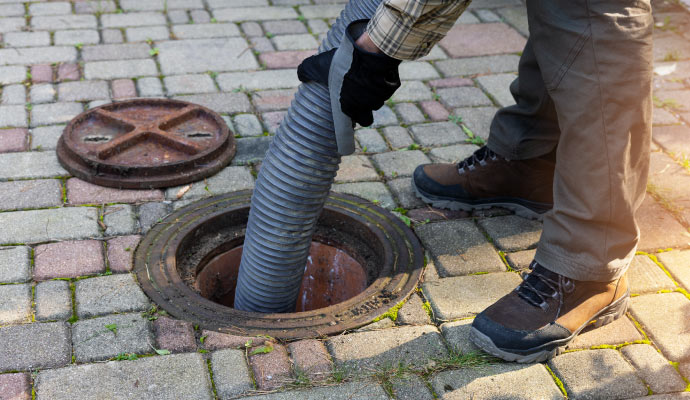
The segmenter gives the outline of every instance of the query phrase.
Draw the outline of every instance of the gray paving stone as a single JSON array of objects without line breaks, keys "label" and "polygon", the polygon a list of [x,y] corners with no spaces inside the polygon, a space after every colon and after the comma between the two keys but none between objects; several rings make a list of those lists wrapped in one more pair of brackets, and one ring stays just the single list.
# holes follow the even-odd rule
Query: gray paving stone
[{"label": "gray paving stone", "polygon": [[477,353],[482,351],[475,345],[471,341],[469,337],[471,326],[474,319],[464,319],[457,321],[449,322],[445,323],[440,326],[441,331],[446,341],[450,347],[463,354]]},{"label": "gray paving stone", "polygon": [[410,130],[416,142],[424,146],[438,146],[462,143],[467,139],[467,137],[460,127],[454,123],[450,122],[437,122],[433,123],[429,123],[411,126]]},{"label": "gray paving stone", "polygon": [[497,9],[496,12],[507,22],[522,34],[523,36],[528,37],[529,35],[529,30],[527,18],[527,14],[525,6],[519,6],[517,7],[506,7]]},{"label": "gray paving stone", "polygon": [[[396,365],[400,363],[419,366],[423,366],[430,362],[431,358],[444,356],[448,353],[436,328],[432,326],[426,325],[424,326],[409,326],[377,331],[354,333],[330,338],[326,343],[337,365],[346,368],[353,368],[362,369]],[[369,346],[375,342],[377,346]]]},{"label": "gray paving stone", "polygon": [[425,203],[417,197],[412,187],[410,178],[399,178],[397,179],[391,180],[387,183],[390,190],[396,199],[398,204],[405,209],[410,209],[424,207]]},{"label": "gray paving stone", "polygon": [[37,283],[35,291],[36,319],[40,321],[53,320],[66,320],[72,316],[71,292],[68,282],[59,280],[49,281]]},{"label": "gray paving stone", "polygon": [[117,28],[137,26],[142,26],[165,25],[167,22],[163,14],[155,12],[141,12],[137,13],[109,14],[101,14],[101,23],[104,28]]},{"label": "gray paving stone", "polygon": [[413,294],[403,306],[399,309],[396,322],[399,324],[414,325],[427,325],[431,324],[430,318],[423,306],[422,300],[419,295]]},{"label": "gray paving stone", "polygon": [[36,380],[36,391],[39,398],[60,400],[83,399],[132,398],[144,400],[180,398],[178,399],[212,399],[211,383],[208,377],[207,366],[201,355],[193,353],[143,358],[135,361],[116,361],[105,363],[81,365],[58,369],[41,371]]},{"label": "gray paving stone", "polygon": [[33,104],[49,103],[55,101],[56,91],[55,87],[51,84],[36,84],[31,86],[30,93],[30,98],[29,102]]},{"label": "gray paving stone", "polygon": [[58,101],[84,101],[104,99],[110,99],[109,90],[107,82],[103,81],[75,81],[71,82],[66,82],[58,85]]},{"label": "gray paving stone", "polygon": [[478,77],[477,81],[481,87],[493,97],[499,106],[505,107],[516,103],[510,92],[509,87],[512,82],[517,76],[513,74],[499,74],[497,75],[487,75]]},{"label": "gray paving stone", "polygon": [[149,55],[150,47],[146,44],[140,43],[138,44],[111,44],[92,46],[84,46],[82,50],[82,58],[86,61],[126,60],[135,59],[144,59],[150,56]]},{"label": "gray paving stone", "polygon": [[117,274],[113,275],[97,277],[80,280],[76,282],[75,298],[77,315],[81,318],[90,317],[114,313],[138,311],[145,311],[149,306],[149,302],[147,297],[135,281],[131,274]]},{"label": "gray paving stone", "polygon": [[25,12],[24,5],[22,4],[6,4],[4,5],[0,5],[0,16],[4,17],[17,16],[24,16]]},{"label": "gray paving stone", "polygon": [[[72,325],[72,342],[74,349],[74,354],[77,362],[90,362],[104,360],[114,357],[121,353],[129,353],[144,354],[152,352],[151,345],[154,341],[151,331],[150,322],[138,313],[111,315],[78,321]],[[113,330],[106,327],[110,326]]]},{"label": "gray paving stone", "polygon": [[388,106],[384,105],[379,109],[373,111],[373,118],[374,120],[371,126],[373,128],[385,126],[390,125],[397,125],[398,121],[396,116],[394,112]]},{"label": "gray paving stone", "polygon": [[22,66],[8,66],[6,67],[0,67],[0,85],[5,85],[13,83],[20,83],[26,79],[26,68]]},{"label": "gray paving stone", "polygon": [[249,44],[242,38],[236,38],[180,40],[160,42],[155,45],[159,50],[158,58],[163,74],[174,74],[197,73],[209,71],[232,71],[259,68],[252,51],[245,51]]},{"label": "gray paving stone", "polygon": [[477,400],[496,399],[564,399],[559,389],[553,381],[548,371],[540,364],[525,365],[510,363],[504,363],[475,368],[466,368],[441,372],[432,378],[432,386],[441,399],[473,399]]},{"label": "gray paving stone", "polygon": [[686,251],[674,251],[658,254],[659,261],[667,268],[672,275],[686,290],[690,290],[690,268],[687,267],[690,263],[690,251],[684,250]]},{"label": "gray paving stone", "polygon": [[398,400],[433,400],[434,398],[424,382],[419,376],[413,374],[409,374],[392,380],[392,390]]},{"label": "gray paving stone", "polygon": [[438,89],[437,93],[440,97],[442,103],[451,108],[458,107],[471,107],[492,105],[491,100],[479,89],[475,87],[454,87],[452,88],[446,88]]},{"label": "gray paving stone", "polygon": [[253,390],[253,385],[245,358],[245,353],[241,350],[227,349],[214,352],[211,357],[212,370],[216,389],[219,397],[224,399],[239,395],[249,390]]},{"label": "gray paving stone", "polygon": [[271,141],[273,137],[266,137],[262,136],[260,137],[241,138],[236,140],[237,148],[237,154],[233,160],[231,165],[244,165],[261,161],[264,157]]},{"label": "gray paving stone", "polygon": [[249,112],[251,109],[251,105],[245,93],[212,93],[210,94],[205,94],[178,96],[175,96],[174,99],[186,101],[199,104],[209,108],[219,113],[228,113]]},{"label": "gray paving stone", "polygon": [[536,246],[541,235],[542,225],[540,222],[513,215],[481,219],[478,222],[479,226],[486,231],[500,250],[509,251],[525,250]]},{"label": "gray paving stone", "polygon": [[282,70],[269,70],[250,72],[245,72],[227,73],[218,75],[217,80],[218,84],[223,91],[243,90],[265,90],[297,87],[300,83],[293,69],[284,69]]},{"label": "gray paving stone", "polygon": [[568,349],[586,349],[593,348],[597,346],[604,346],[619,345],[644,340],[644,338],[640,333],[632,322],[626,317],[622,317],[602,327],[594,329],[585,328],[578,336],[565,347]]},{"label": "gray paving stone", "polygon": [[400,64],[399,69],[400,80],[427,80],[439,78],[439,74],[433,66],[427,62],[421,61],[411,61]]},{"label": "gray paving stone", "polygon": [[318,43],[311,34],[305,33],[304,34],[278,35],[272,38],[272,41],[276,49],[281,51],[286,50],[309,50],[318,48]]},{"label": "gray paving stone", "polygon": [[454,145],[443,147],[434,148],[429,153],[430,158],[435,162],[442,163],[457,163],[472,155],[478,148],[476,145],[470,144],[460,144],[458,145]]},{"label": "gray paving stone", "polygon": [[681,375],[687,378],[689,378],[690,376],[690,361],[686,362],[680,363],[679,368]]},{"label": "gray paving stone", "polygon": [[54,37],[54,43],[57,45],[72,45],[95,44],[99,43],[100,39],[99,34],[97,30],[77,30],[59,31],[55,32]]},{"label": "gray paving stone", "polygon": [[143,76],[153,76],[158,75],[157,67],[154,61],[150,59],[142,60],[118,60],[106,61],[86,62],[84,69],[84,74],[86,79],[99,79],[110,80],[118,78],[133,78]]},{"label": "gray paving stone", "polygon": [[167,12],[168,18],[172,24],[187,24],[189,21],[189,17],[190,17],[186,10],[172,10]]},{"label": "gray paving stone", "polygon": [[194,23],[207,23],[211,22],[211,17],[209,13],[205,10],[193,10],[191,11],[190,12],[191,16]]},{"label": "gray paving stone", "polygon": [[251,44],[251,48],[255,51],[262,53],[267,52],[271,52],[275,50],[272,43],[268,38],[262,37],[250,37],[249,39]]},{"label": "gray paving stone", "polygon": [[5,105],[0,107],[0,127],[27,127],[27,113],[23,105]]},{"label": "gray paving stone", "polygon": [[690,398],[690,392],[681,392],[683,393],[666,394],[646,396],[644,397],[639,397],[633,400],[682,400]]},{"label": "gray paving stone", "polygon": [[135,233],[138,227],[135,213],[133,207],[130,205],[120,204],[105,207],[103,221],[106,226],[105,235],[110,236],[125,235]]},{"label": "gray paving stone", "polygon": [[18,181],[0,182],[0,211],[58,206],[62,204],[62,194],[60,181],[56,180],[22,180]]},{"label": "gray paving stone", "polygon": [[278,20],[276,21],[266,21],[262,24],[265,31],[276,35],[293,34],[308,33],[306,26],[300,21],[296,20]]},{"label": "gray paving stone", "polygon": [[488,141],[491,123],[498,109],[494,107],[471,107],[469,108],[459,108],[454,110],[453,115],[461,117],[463,124],[467,126],[474,135]]},{"label": "gray paving stone", "polygon": [[42,104],[33,106],[31,113],[31,127],[34,127],[43,125],[62,124],[68,122],[83,111],[83,107],[80,103],[68,102],[59,102],[61,103]]},{"label": "gray paving stone", "polygon": [[329,28],[328,24],[324,21],[320,19],[308,19],[307,23],[311,32],[314,33],[324,33],[328,32]]},{"label": "gray paving stone", "polygon": [[8,153],[0,154],[0,179],[22,179],[31,178],[54,177],[67,175],[67,172],[60,166],[54,153],[30,152],[21,152],[17,153]]},{"label": "gray paving stone", "polygon": [[112,12],[116,12],[116,6],[114,1],[110,0],[98,0],[100,1],[79,2],[75,2],[75,12],[78,14],[90,14]]},{"label": "gray paving stone", "polygon": [[175,36],[180,39],[187,39],[210,38],[234,36],[240,36],[240,31],[236,24],[230,23],[210,23],[208,24],[196,24],[174,25],[173,24],[172,31]]},{"label": "gray paving stone", "polygon": [[628,270],[628,276],[631,293],[637,294],[658,292],[660,290],[670,290],[675,289],[675,285],[665,272],[646,255],[635,255]]},{"label": "gray paving stone", "polygon": [[7,17],[0,19],[0,33],[4,33],[8,32],[15,31],[22,29],[25,25],[25,19],[22,17]]},{"label": "gray paving stone", "polygon": [[690,360],[690,331],[688,323],[690,319],[690,301],[680,293],[663,293],[632,297],[631,313],[643,327],[646,332],[666,357],[672,361]]},{"label": "gray paving stone", "polygon": [[26,95],[26,91],[24,86],[19,84],[9,85],[3,87],[2,95],[1,100],[3,104],[24,104],[27,102]]},{"label": "gray paving stone", "polygon": [[207,0],[206,2],[210,9],[225,8],[229,7],[258,6],[268,6],[269,4],[268,0]]},{"label": "gray paving stone", "polygon": [[36,127],[31,130],[31,144],[32,150],[52,150],[56,148],[59,139],[65,126],[63,125],[56,125],[52,126]]},{"label": "gray paving stone", "polygon": [[12,284],[10,285],[0,285],[0,325],[31,322],[31,284]]},{"label": "gray paving stone", "polygon": [[8,32],[3,35],[3,40],[8,47],[22,47],[45,46],[50,46],[50,32],[40,31],[38,32]]},{"label": "gray paving stone", "polygon": [[493,12],[494,11],[483,9],[479,9],[474,11],[474,13],[478,18],[481,22],[500,22],[502,21],[500,17]]},{"label": "gray paving stone", "polygon": [[15,247],[0,247],[0,283],[15,283],[26,282],[31,279],[30,268],[30,248],[25,246],[17,246]]},{"label": "gray paving stone", "polygon": [[570,399],[620,399],[638,396],[643,396],[647,393],[647,389],[643,382],[637,378],[633,369],[616,350],[608,349],[581,351],[563,354],[552,359],[547,363],[563,383]]},{"label": "gray paving stone", "polygon": [[412,124],[424,122],[425,118],[423,114],[415,104],[411,103],[401,103],[395,105],[395,110],[400,117],[403,123],[408,124]]},{"label": "gray paving stone", "polygon": [[263,129],[261,124],[257,117],[253,114],[240,114],[233,117],[233,125],[235,128],[235,134],[238,134],[242,136],[258,136],[263,133]]},{"label": "gray paving stone", "polygon": [[518,70],[519,56],[513,55],[496,55],[492,56],[472,57],[437,61],[435,65],[446,77],[463,76],[479,74],[515,72]]},{"label": "gray paving stone", "polygon": [[332,190],[335,192],[351,194],[368,200],[377,205],[387,209],[392,209],[396,207],[394,200],[384,183],[379,182],[359,182],[355,183],[346,183],[333,185]]},{"label": "gray paving stone", "polygon": [[77,50],[72,46],[52,46],[50,47],[12,48],[13,49],[0,49],[0,65],[8,65],[21,64],[25,65],[34,64],[45,64],[67,62],[75,62],[77,59]]},{"label": "gray paving stone", "polygon": [[411,176],[415,169],[418,165],[431,163],[426,155],[420,150],[402,150],[383,153],[372,156],[373,161],[379,170],[383,172],[386,178],[393,178]]},{"label": "gray paving stone", "polygon": [[260,24],[256,22],[250,21],[246,21],[248,22],[242,22],[241,25],[242,30],[245,34],[248,37],[252,37],[263,36],[264,34],[263,30]]},{"label": "gray paving stone", "polygon": [[306,18],[337,18],[340,14],[344,7],[338,4],[325,4],[321,5],[311,5],[301,6],[299,9],[301,14]]},{"label": "gray paving stone", "polygon": [[147,26],[145,27],[136,27],[126,28],[126,37],[128,42],[135,42],[157,40],[165,40],[170,38],[170,33],[166,26]]},{"label": "gray paving stone", "polygon": [[498,254],[471,220],[451,220],[421,225],[415,228],[417,234],[426,248],[431,254],[442,277],[464,275],[482,272],[503,272],[505,268]]},{"label": "gray paving stone", "polygon": [[48,15],[71,14],[71,6],[69,2],[51,2],[49,3],[34,3],[29,5],[29,14],[34,16],[41,15]]},{"label": "gray paving stone", "polygon": [[[254,188],[254,179],[250,172],[249,168],[240,166],[231,166],[225,168],[215,175],[203,181],[192,183],[190,189],[183,194],[182,200],[188,200],[242,190]],[[173,200],[177,200],[177,195],[184,186],[179,186],[166,189],[166,199]]]},{"label": "gray paving stone", "polygon": [[66,240],[100,236],[97,221],[97,209],[88,207],[66,208],[10,212],[0,213],[0,226],[4,226],[0,233],[0,244],[21,243],[34,243],[52,240]]},{"label": "gray paving stone", "polygon": [[160,79],[152,77],[146,78],[141,78],[137,80],[137,84],[139,95],[143,97],[161,97],[164,95],[162,85]]},{"label": "gray paving stone", "polygon": [[527,268],[533,259],[536,253],[536,250],[527,250],[511,253],[505,255],[506,259],[511,267],[516,270]]},{"label": "gray paving stone", "polygon": [[627,345],[620,349],[623,354],[632,364],[636,368],[638,376],[649,386],[653,393],[658,394],[677,392],[683,391],[687,385],[672,365],[650,345],[642,344]]},{"label": "gray paving stone", "polygon": [[349,156],[343,156],[334,182],[341,183],[363,181],[372,180],[376,180],[380,177],[371,163],[368,157],[361,155],[351,155]]},{"label": "gray paving stone", "polygon": [[23,370],[34,370],[44,368],[52,368],[66,365],[71,361],[70,330],[64,322],[54,322],[52,323],[36,323],[2,327],[0,331],[0,371]]},{"label": "gray paving stone", "polygon": [[219,21],[227,21],[231,22],[246,21],[263,21],[270,20],[293,19],[297,19],[297,14],[292,7],[235,7],[231,8],[228,8],[213,10],[213,16]]},{"label": "gray paving stone", "polygon": [[515,288],[521,281],[519,276],[515,273],[509,272],[494,273],[446,278],[433,282],[427,282],[422,285],[425,296],[430,302],[435,318],[443,320],[449,320],[474,316],[482,311]]},{"label": "gray paving stone", "polygon": [[211,77],[207,74],[198,74],[196,75],[183,75],[169,76],[164,78],[164,83],[167,90],[168,94],[173,95],[179,94],[202,93],[207,93],[218,92]]},{"label": "gray paving stone", "polygon": [[295,399],[308,400],[387,400],[390,398],[378,383],[366,381],[355,381],[333,386],[329,386],[317,387],[305,390],[281,392],[258,396],[245,397],[248,400],[291,400]]},{"label": "gray paving stone", "polygon": [[149,202],[141,205],[138,212],[139,218],[139,224],[143,233],[145,233],[154,225],[161,219],[166,216],[169,212],[169,204],[162,202]]},{"label": "gray paving stone", "polygon": [[383,128],[382,132],[384,137],[388,142],[389,146],[394,150],[406,148],[413,144],[414,142],[408,132],[407,129],[399,126],[392,126],[390,127]]},{"label": "gray paving stone", "polygon": [[391,99],[395,102],[416,101],[432,100],[432,92],[425,84],[419,81],[403,81],[399,89],[394,94]]},{"label": "gray paving stone", "polygon": [[363,152],[374,153],[383,152],[388,151],[388,147],[386,143],[378,132],[378,130],[365,128],[366,129],[360,129],[355,132],[355,136]]},{"label": "gray paving stone", "polygon": [[95,16],[91,15],[60,15],[58,16],[34,16],[31,20],[31,26],[36,30],[46,30],[53,31],[71,29],[76,29],[97,28],[97,21]]}]

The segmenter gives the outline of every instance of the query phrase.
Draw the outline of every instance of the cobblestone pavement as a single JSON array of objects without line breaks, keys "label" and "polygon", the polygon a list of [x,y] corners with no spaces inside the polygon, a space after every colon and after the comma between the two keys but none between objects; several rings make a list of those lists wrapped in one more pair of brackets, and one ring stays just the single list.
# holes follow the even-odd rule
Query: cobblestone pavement
[{"label": "cobblestone pavement", "polygon": [[[521,0],[476,0],[443,42],[422,60],[401,64],[402,87],[377,114],[374,126],[357,131],[358,153],[344,158],[333,191],[354,193],[407,216],[426,249],[429,261],[424,282],[393,319],[384,319],[367,328],[336,337],[275,344],[273,352],[251,355],[246,339],[210,332],[157,312],[131,275],[133,251],[144,232],[179,203],[253,186],[257,166],[298,85],[294,67],[314,50],[344,5],[338,0],[97,0],[51,1],[0,0],[0,399],[93,399],[114,398],[159,399],[253,398],[366,399],[460,399],[613,398],[690,399],[690,123],[690,13],[674,1],[655,1],[655,103],[652,158],[648,195],[639,213],[642,232],[640,250],[629,270],[634,296],[629,314],[609,326],[582,334],[559,356],[544,364],[522,365],[502,363],[478,355],[467,337],[472,317],[519,281],[516,271],[530,262],[542,226],[498,209],[471,214],[429,209],[413,196],[408,179],[417,163],[461,160],[486,139],[490,121],[497,107],[512,103],[507,86],[515,77],[519,56],[528,33],[525,8]],[[133,191],[101,188],[69,176],[58,164],[54,150],[65,123],[88,107],[137,96],[178,98],[204,104],[220,113],[237,136],[239,152],[229,167],[178,197],[179,189]]]}]

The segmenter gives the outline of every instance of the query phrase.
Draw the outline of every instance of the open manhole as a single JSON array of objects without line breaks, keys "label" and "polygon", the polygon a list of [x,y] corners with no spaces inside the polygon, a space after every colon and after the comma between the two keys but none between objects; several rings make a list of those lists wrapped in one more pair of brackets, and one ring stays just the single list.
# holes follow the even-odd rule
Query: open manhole
[{"label": "open manhole", "polygon": [[218,114],[205,107],[186,102],[166,99],[135,99],[105,105],[88,110],[71,120],[64,130],[57,147],[57,154],[60,162],[71,174],[89,182],[100,185],[121,188],[141,189],[173,186],[195,181],[215,173],[227,165],[235,154],[235,142],[225,123]]},{"label": "open manhole", "polygon": [[135,258],[135,270],[140,284],[151,299],[174,317],[192,322],[206,329],[238,335],[265,335],[285,339],[294,339],[332,334],[364,325],[386,312],[413,292],[421,276],[423,267],[423,253],[418,240],[409,228],[393,214],[362,199],[344,194],[330,194],[314,233],[310,256],[295,312],[270,314],[246,312],[232,308],[235,287],[250,204],[251,191],[242,191],[209,198],[189,205],[173,213],[151,229],[138,246]]}]

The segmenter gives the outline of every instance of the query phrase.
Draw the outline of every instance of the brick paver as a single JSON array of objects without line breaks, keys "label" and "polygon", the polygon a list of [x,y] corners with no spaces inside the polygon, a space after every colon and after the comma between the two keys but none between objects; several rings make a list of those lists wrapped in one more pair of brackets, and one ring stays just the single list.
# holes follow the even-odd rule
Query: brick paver
[{"label": "brick paver", "polygon": [[105,272],[105,265],[103,255],[103,246],[101,242],[93,240],[85,241],[72,241],[55,243],[37,246],[34,253],[35,258],[34,277],[37,280],[44,280],[54,278],[74,278],[80,276],[95,274]]}]

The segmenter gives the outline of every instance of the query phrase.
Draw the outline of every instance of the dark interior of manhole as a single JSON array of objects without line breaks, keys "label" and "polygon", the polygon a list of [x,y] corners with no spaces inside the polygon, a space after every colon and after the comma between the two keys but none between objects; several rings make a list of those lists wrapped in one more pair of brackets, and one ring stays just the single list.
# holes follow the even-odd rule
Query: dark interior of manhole
[{"label": "dark interior of manhole", "polygon": [[[361,293],[385,271],[381,270],[383,249],[380,242],[363,224],[354,224],[343,216],[324,210],[315,231],[305,271],[294,312],[311,311],[343,302]],[[185,238],[177,251],[177,269],[184,282],[204,298],[227,307],[233,307],[234,298],[247,218],[246,211],[231,214],[214,220],[209,224],[203,224]]]}]

